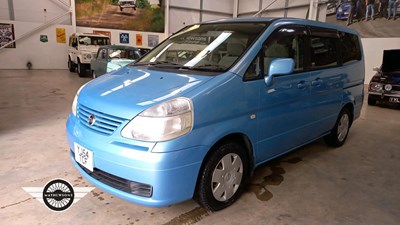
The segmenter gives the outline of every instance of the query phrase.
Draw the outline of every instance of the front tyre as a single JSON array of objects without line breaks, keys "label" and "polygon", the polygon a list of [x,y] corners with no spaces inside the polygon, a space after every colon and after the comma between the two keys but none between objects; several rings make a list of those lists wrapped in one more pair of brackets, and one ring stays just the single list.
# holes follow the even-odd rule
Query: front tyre
[{"label": "front tyre", "polygon": [[86,65],[81,63],[78,59],[77,71],[79,76],[80,77],[84,77],[86,74]]},{"label": "front tyre", "polygon": [[325,136],[325,140],[328,145],[335,147],[339,147],[343,145],[347,138],[349,130],[351,125],[352,119],[351,115],[348,109],[347,108],[343,108],[338,118],[334,127],[329,135]]},{"label": "front tyre", "polygon": [[212,211],[217,211],[226,208],[235,202],[239,197],[242,191],[248,172],[248,165],[245,150],[241,145],[235,142],[225,142],[214,149],[212,153],[206,159],[201,171],[198,184],[197,186],[196,197],[197,202],[204,207]]},{"label": "front tyre", "polygon": [[70,57],[68,57],[68,68],[70,72],[75,72],[75,66]]}]

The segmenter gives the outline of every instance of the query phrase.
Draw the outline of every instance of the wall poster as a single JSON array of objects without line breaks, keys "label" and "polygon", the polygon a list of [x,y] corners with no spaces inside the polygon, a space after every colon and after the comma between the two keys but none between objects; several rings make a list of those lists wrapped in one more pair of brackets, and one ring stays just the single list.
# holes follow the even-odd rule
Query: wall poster
[{"label": "wall poster", "polygon": [[101,28],[125,30],[129,30],[149,32],[155,32],[164,33],[164,0],[85,0],[75,0],[76,24],[77,26]]},{"label": "wall poster", "polygon": [[[0,47],[1,47],[15,40],[14,28],[13,24],[10,24],[0,23]],[[11,44],[10,44],[4,48],[16,48],[16,44],[15,42]]]},{"label": "wall poster", "polygon": [[59,43],[66,43],[66,33],[65,28],[56,28],[56,42]]},{"label": "wall poster", "polygon": [[397,37],[400,37],[400,1],[390,0],[330,0],[327,4],[327,11],[326,22],[329,23],[345,26],[358,31],[363,38]]}]

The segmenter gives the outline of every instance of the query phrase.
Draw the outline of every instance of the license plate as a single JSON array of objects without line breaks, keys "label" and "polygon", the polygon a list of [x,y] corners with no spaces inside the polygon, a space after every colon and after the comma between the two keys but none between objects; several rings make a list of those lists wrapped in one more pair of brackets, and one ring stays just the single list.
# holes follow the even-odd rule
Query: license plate
[{"label": "license plate", "polygon": [[76,143],[74,143],[75,156],[75,160],[81,165],[93,172],[93,152],[83,147]]},{"label": "license plate", "polygon": [[389,100],[389,102],[394,103],[400,103],[400,98],[392,97],[390,97]]}]

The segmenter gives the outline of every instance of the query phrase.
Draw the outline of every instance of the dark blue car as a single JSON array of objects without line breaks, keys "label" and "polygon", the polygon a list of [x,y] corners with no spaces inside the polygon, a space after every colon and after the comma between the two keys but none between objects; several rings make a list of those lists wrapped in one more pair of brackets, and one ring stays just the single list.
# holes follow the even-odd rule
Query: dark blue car
[{"label": "dark blue car", "polygon": [[350,13],[350,11],[351,7],[350,2],[345,2],[341,4],[338,8],[336,12],[336,19],[339,20],[347,20]]}]

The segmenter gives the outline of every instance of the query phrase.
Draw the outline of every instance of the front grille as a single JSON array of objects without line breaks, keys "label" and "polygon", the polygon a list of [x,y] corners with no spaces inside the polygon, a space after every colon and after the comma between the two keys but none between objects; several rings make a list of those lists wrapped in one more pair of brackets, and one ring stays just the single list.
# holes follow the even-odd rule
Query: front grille
[{"label": "front grille", "polygon": [[400,85],[392,85],[392,91],[400,91]]},{"label": "front grille", "polygon": [[[113,175],[101,170],[94,168],[93,172],[92,172],[84,167],[78,163],[77,163],[85,172],[93,178],[105,184],[121,191],[123,191],[132,194],[145,197],[151,197],[152,195],[152,186],[150,185],[145,184],[132,181]],[[71,151],[71,154],[74,155],[74,152]]]},{"label": "front grille", "polygon": [[[77,113],[78,119],[83,125],[92,130],[105,135],[111,135],[120,125],[126,121],[125,119],[107,114],[91,109],[80,104],[79,104],[77,108]],[[88,119],[92,116],[94,123],[90,124]]]}]

